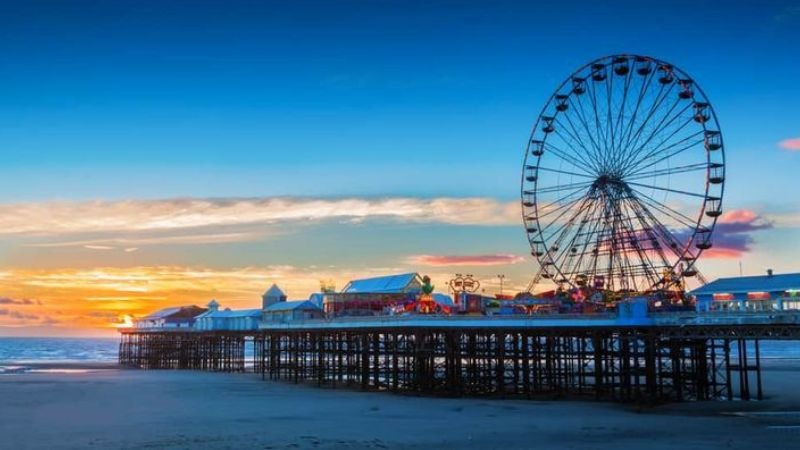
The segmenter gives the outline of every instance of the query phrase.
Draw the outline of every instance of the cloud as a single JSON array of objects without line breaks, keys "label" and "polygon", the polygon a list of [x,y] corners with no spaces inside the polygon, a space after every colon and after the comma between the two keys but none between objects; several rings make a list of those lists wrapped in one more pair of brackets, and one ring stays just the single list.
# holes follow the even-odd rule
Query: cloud
[{"label": "cloud", "polygon": [[777,227],[794,228],[800,227],[800,212],[783,212],[779,213],[774,213],[766,214],[764,218]]},{"label": "cloud", "polygon": [[779,144],[780,147],[786,150],[795,151],[800,151],[800,137],[796,138],[792,138],[783,140]]},{"label": "cloud", "polygon": [[[740,259],[743,255],[745,250],[742,250],[734,248],[727,248],[716,246],[710,249],[706,250],[702,253],[703,258],[724,259]],[[743,247],[749,245],[748,241]]]},{"label": "cloud", "polygon": [[417,255],[409,258],[409,263],[429,266],[492,266],[516,264],[524,261],[524,258],[513,254],[488,254],[484,255]]},{"label": "cloud", "polygon": [[28,299],[15,299],[7,297],[0,297],[0,305],[28,305],[41,304],[40,300],[35,302],[35,301]]},{"label": "cloud", "polygon": [[725,259],[738,259],[751,250],[754,240],[750,233],[757,231],[773,228],[774,224],[753,211],[746,209],[734,209],[724,213],[717,222],[712,239],[713,247],[703,252],[703,257]]},{"label": "cloud", "polygon": [[0,309],[0,316],[6,316],[13,319],[24,321],[38,321],[42,318],[39,316],[34,314],[24,313],[7,309]]},{"label": "cloud", "polygon": [[126,253],[131,253],[140,250],[137,246],[156,245],[183,245],[206,244],[216,244],[255,241],[266,237],[269,233],[242,232],[220,233],[197,233],[191,231],[176,235],[168,233],[164,235],[133,237],[114,237],[86,240],[73,240],[27,244],[28,247],[49,248],[78,247],[97,250],[112,250],[123,246],[120,250]]},{"label": "cloud", "polygon": [[[438,198],[430,199],[408,198],[355,198],[327,199],[267,197],[260,198],[194,199],[24,203],[0,205],[0,234],[43,236],[90,233],[117,233],[176,232],[201,229],[254,225],[264,226],[283,223],[312,223],[333,220],[341,221],[390,220],[407,222],[489,226],[500,225],[515,225],[519,223],[519,206],[517,201],[503,202],[488,198]],[[94,242],[89,242],[82,245],[107,246]],[[241,238],[246,236],[231,235],[227,238]]]}]

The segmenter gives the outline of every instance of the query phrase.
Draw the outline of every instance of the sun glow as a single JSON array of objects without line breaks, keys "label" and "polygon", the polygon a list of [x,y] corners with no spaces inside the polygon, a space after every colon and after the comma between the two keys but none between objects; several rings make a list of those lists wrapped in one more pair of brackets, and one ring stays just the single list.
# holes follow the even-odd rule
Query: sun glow
[{"label": "sun glow", "polygon": [[[261,295],[273,282],[279,284],[289,295],[291,299],[306,299],[310,293],[320,291],[320,280],[332,280],[333,284],[343,287],[350,279],[415,270],[411,267],[354,268],[350,269],[308,267],[304,268],[285,265],[274,266],[233,268],[228,269],[173,266],[146,266],[126,268],[50,269],[12,269],[7,272],[8,276],[0,278],[0,292],[9,299],[9,305],[2,305],[8,313],[0,315],[0,326],[59,328],[105,330],[108,334],[130,325],[134,318],[143,316],[165,307],[188,305],[204,306],[213,298],[234,309],[259,307]],[[442,287],[451,276],[450,270],[445,267],[424,271]]]}]

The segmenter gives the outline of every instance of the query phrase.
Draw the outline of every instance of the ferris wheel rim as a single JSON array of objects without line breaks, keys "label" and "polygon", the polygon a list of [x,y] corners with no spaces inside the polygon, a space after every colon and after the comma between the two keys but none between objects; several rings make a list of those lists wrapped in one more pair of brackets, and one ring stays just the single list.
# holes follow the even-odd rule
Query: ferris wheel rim
[{"label": "ferris wheel rim", "polygon": [[[698,93],[709,113],[710,122],[715,125],[714,130],[719,139],[719,152],[721,163],[712,163],[711,152],[706,149],[705,186],[703,192],[703,201],[701,205],[690,236],[680,253],[669,268],[673,272],[685,263],[692,269],[696,261],[707,248],[690,249],[701,231],[710,239],[721,211],[724,194],[725,167],[724,142],[716,111],[701,86],[685,71],[676,65],[654,57],[631,54],[617,54],[600,57],[582,65],[563,80],[546,101],[535,121],[526,147],[521,178],[521,212],[532,253],[546,272],[545,266],[552,265],[559,278],[574,286],[573,280],[563,272],[561,267],[553,262],[551,252],[540,220],[538,194],[538,179],[533,182],[533,205],[525,203],[526,188],[526,171],[531,154],[530,147],[544,119],[548,118],[545,114],[559,96],[568,98],[574,94],[572,90],[563,95],[564,87],[578,79],[585,83],[589,77],[579,77],[587,70],[604,63],[603,68],[614,67],[610,64],[623,59],[628,68],[626,74],[634,72],[629,65],[644,62],[654,64],[660,71],[663,66],[669,69],[669,73],[677,76],[670,84],[670,90],[679,81],[683,87],[684,81],[688,82],[693,92]],[[710,197],[710,170],[714,164],[721,170],[721,182],[719,182],[718,197]],[[707,208],[712,198],[716,201],[716,215],[704,224]],[[542,153],[533,157],[537,175],[541,167]],[[534,214],[536,232],[532,233],[529,226],[531,207]],[[701,123],[703,137],[708,138],[709,132],[707,120]],[[697,97],[693,95],[688,105],[698,107]],[[544,249],[543,254],[534,248],[535,242],[541,243]],[[595,72],[590,71],[588,75],[593,76]],[[544,149],[544,139],[542,145]]]}]

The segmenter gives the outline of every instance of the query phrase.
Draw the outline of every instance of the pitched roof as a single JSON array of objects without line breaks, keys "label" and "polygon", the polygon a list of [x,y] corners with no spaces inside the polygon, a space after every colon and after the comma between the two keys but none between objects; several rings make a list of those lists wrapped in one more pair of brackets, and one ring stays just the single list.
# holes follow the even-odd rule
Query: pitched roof
[{"label": "pitched roof", "polygon": [[171,319],[192,318],[206,311],[206,309],[193,305],[188,306],[172,307],[159,310],[143,318],[144,320],[163,319]]},{"label": "pitched roof", "polygon": [[455,305],[452,297],[448,295],[439,293],[433,293],[432,296],[435,302],[441,305],[451,306]]},{"label": "pitched roof", "polygon": [[311,293],[309,297],[308,301],[312,302],[313,304],[317,306],[321,306],[323,303],[325,294],[321,293]]},{"label": "pitched roof", "polygon": [[800,273],[793,273],[789,274],[782,274],[755,276],[721,278],[696,289],[690,292],[694,295],[702,294],[721,293],[766,292],[784,291],[791,289],[800,289]]},{"label": "pitched roof", "polygon": [[403,292],[406,287],[414,280],[420,276],[416,273],[408,273],[404,274],[392,275],[350,281],[347,286],[343,289],[342,293],[396,293]]},{"label": "pitched roof", "polygon": [[233,318],[250,317],[257,318],[261,316],[262,310],[260,309],[256,309],[234,310],[226,309],[224,310],[212,311],[208,311],[200,316],[198,316],[198,319],[203,318]]},{"label": "pitched roof", "polygon": [[272,286],[265,292],[263,296],[266,297],[286,297],[286,294],[276,285],[278,284],[272,284]]},{"label": "pitched roof", "polygon": [[289,311],[297,309],[314,309],[318,310],[321,309],[311,302],[307,300],[299,300],[295,301],[288,301],[278,302],[271,305],[266,308],[265,312],[276,312]]}]

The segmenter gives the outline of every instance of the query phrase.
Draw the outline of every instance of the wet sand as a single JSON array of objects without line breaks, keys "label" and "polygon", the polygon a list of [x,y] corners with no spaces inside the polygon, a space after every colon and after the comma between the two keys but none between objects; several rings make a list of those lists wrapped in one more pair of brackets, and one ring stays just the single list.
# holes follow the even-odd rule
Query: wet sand
[{"label": "wet sand", "polygon": [[531,448],[600,449],[777,449],[797,448],[800,435],[800,366],[768,364],[763,376],[768,400],[757,402],[724,401],[674,404],[645,409],[599,402],[554,401],[526,401],[426,398],[342,390],[333,390],[263,381],[256,375],[191,372],[122,370],[83,364],[81,373],[24,373],[0,375],[0,449],[299,449],[364,448],[527,449]]}]

